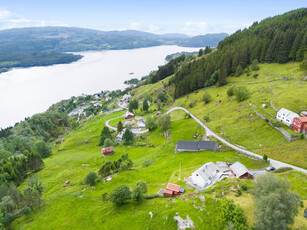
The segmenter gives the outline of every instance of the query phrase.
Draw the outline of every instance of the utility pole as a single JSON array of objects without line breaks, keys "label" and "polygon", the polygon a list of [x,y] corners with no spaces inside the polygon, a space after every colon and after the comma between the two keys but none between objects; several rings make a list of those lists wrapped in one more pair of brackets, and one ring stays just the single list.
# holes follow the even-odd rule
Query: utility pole
[{"label": "utility pole", "polygon": [[178,179],[180,182],[181,178],[180,180],[181,174],[181,162],[180,162],[179,175],[179,179]]}]

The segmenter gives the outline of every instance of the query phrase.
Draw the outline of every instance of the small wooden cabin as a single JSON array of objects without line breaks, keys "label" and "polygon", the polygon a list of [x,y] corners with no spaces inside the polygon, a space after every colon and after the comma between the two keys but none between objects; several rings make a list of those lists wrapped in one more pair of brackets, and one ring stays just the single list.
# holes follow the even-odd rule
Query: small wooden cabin
[{"label": "small wooden cabin", "polygon": [[101,154],[106,155],[110,155],[114,153],[113,147],[111,146],[104,148],[101,149]]}]

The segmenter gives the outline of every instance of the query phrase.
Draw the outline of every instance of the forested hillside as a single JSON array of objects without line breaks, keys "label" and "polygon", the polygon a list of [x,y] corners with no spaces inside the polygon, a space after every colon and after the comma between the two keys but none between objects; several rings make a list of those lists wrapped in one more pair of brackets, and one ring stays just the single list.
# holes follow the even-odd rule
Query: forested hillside
[{"label": "forested hillside", "polygon": [[307,9],[303,8],[286,13],[282,15],[271,18],[264,19],[260,23],[256,22],[249,28],[242,31],[240,30],[220,42],[216,51],[197,60],[184,65],[176,74],[173,80],[176,86],[175,93],[176,98],[201,88],[217,84],[219,86],[226,84],[226,80],[227,76],[234,74],[238,76],[243,73],[244,69],[254,61],[255,66],[259,62],[273,63],[271,62],[284,63],[291,61],[302,61],[304,58],[304,52],[306,52],[307,36]]}]

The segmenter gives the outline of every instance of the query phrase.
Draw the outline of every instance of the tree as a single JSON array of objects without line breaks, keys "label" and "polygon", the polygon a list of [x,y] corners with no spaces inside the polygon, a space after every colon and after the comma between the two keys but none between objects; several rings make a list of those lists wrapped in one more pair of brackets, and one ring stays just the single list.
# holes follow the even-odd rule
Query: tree
[{"label": "tree", "polygon": [[30,171],[35,172],[36,172],[43,168],[44,164],[42,158],[41,160],[41,156],[37,153],[33,152],[35,153],[29,153],[27,157],[27,166]]},{"label": "tree", "polygon": [[125,144],[130,144],[132,143],[134,138],[133,135],[133,133],[129,130],[131,129],[126,129],[123,135],[123,140]]},{"label": "tree", "polygon": [[86,176],[84,180],[85,184],[88,184],[92,186],[95,184],[96,180],[98,177],[97,173],[92,171],[90,172],[86,175]]},{"label": "tree", "polygon": [[106,138],[111,138],[112,136],[110,131],[108,127],[105,126],[102,131],[100,137],[99,145],[101,146],[103,145]]},{"label": "tree", "polygon": [[229,229],[248,230],[247,219],[246,215],[244,213],[243,209],[239,206],[235,205],[233,200],[231,200],[225,199],[224,201],[223,199],[221,206],[219,207],[220,213],[221,211],[220,220],[221,224],[225,227],[227,226],[231,226],[234,228],[226,228]]},{"label": "tree", "polygon": [[236,70],[236,74],[234,74],[238,77],[242,75],[243,73],[243,69],[241,65],[238,65],[237,69]]},{"label": "tree", "polygon": [[158,120],[157,122],[159,127],[161,128],[163,132],[164,132],[168,130],[171,124],[171,118],[169,114],[168,114],[161,116]]},{"label": "tree", "polygon": [[135,185],[135,187],[140,187],[142,192],[145,193],[146,193],[148,189],[147,186],[146,182],[142,181],[138,181]]},{"label": "tree", "polygon": [[104,145],[102,146],[107,147],[112,146],[116,144],[115,140],[114,140],[111,138],[106,138],[104,142]]},{"label": "tree", "polygon": [[143,111],[148,111],[149,107],[148,102],[146,99],[143,101]]},{"label": "tree", "polygon": [[44,142],[46,141],[41,140],[37,140],[34,144],[32,148],[32,151],[34,151],[41,155],[43,159],[44,158],[47,157],[51,155],[52,149],[49,143]]},{"label": "tree", "polygon": [[297,214],[300,201],[300,198],[297,193],[289,190],[290,186],[289,182],[281,179],[271,174],[266,174],[254,180],[254,189],[251,191],[254,196],[255,208],[254,212],[256,217],[255,229],[260,230],[272,229],[273,230],[287,229],[287,224],[293,224],[294,218]]},{"label": "tree", "polygon": [[154,130],[157,126],[156,123],[155,119],[153,117],[149,117],[146,121],[146,125],[145,123],[147,129],[150,131]]},{"label": "tree", "polygon": [[250,95],[250,93],[248,89],[244,86],[240,86],[236,87],[234,91],[235,99],[239,102],[246,100]]},{"label": "tree", "polygon": [[123,204],[123,203],[131,198],[131,192],[128,186],[126,185],[122,185],[117,187],[110,193],[110,198],[111,202],[115,203],[116,204]]},{"label": "tree", "polygon": [[139,202],[139,203],[143,201],[145,197],[144,195],[147,191],[147,186],[146,182],[142,181],[138,181],[140,182],[137,182],[134,186],[132,193],[132,197],[131,197],[133,201]]},{"label": "tree", "polygon": [[259,65],[258,67],[259,63],[257,59],[253,60],[253,61],[251,66],[252,70],[256,71],[260,69]]},{"label": "tree", "polygon": [[207,104],[211,101],[211,95],[207,92],[205,92],[204,96],[202,97],[204,98],[202,98],[206,105]]},{"label": "tree", "polygon": [[34,174],[27,179],[27,183],[29,188],[37,191],[41,194],[42,194],[42,193],[45,188],[42,184],[42,181],[38,179],[37,175],[35,174]]},{"label": "tree", "polygon": [[227,94],[229,97],[234,95],[234,87],[230,87],[227,91]]},{"label": "tree", "polygon": [[136,100],[131,100],[129,104],[129,107],[128,108],[130,112],[134,112],[133,111],[138,109],[138,101]]},{"label": "tree", "polygon": [[165,102],[167,99],[167,95],[165,91],[166,90],[163,90],[159,92],[157,96],[157,100],[158,98],[161,102]]},{"label": "tree", "polygon": [[198,53],[198,56],[201,57],[202,56],[204,52],[203,53],[203,49],[200,49]]},{"label": "tree", "polygon": [[122,132],[123,128],[123,125],[121,121],[119,121],[117,125],[117,130],[118,132]]}]

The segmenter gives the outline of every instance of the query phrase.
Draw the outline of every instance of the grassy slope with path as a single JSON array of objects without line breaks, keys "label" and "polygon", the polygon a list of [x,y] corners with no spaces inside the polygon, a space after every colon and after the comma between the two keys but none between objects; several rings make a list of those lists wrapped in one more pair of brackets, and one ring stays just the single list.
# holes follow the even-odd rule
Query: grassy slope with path
[{"label": "grassy slope with path", "polygon": [[[167,141],[158,129],[145,135],[146,139],[156,147],[147,147],[119,146],[115,147],[115,154],[106,159],[117,159],[124,153],[128,153],[135,166],[132,170],[119,173],[109,182],[105,183],[101,182],[96,183],[96,189],[92,190],[90,186],[80,184],[89,171],[98,171],[104,159],[100,158],[100,149],[97,145],[100,132],[106,120],[121,115],[122,111],[109,115],[95,117],[89,120],[77,130],[67,135],[61,145],[55,147],[53,156],[45,160],[45,168],[37,174],[46,187],[43,195],[44,203],[40,209],[35,210],[27,217],[25,216],[15,221],[12,226],[15,229],[56,229],[60,228],[71,229],[81,229],[83,225],[90,229],[96,229],[98,225],[103,229],[116,229],[123,225],[127,229],[164,229],[166,226],[171,229],[176,229],[176,224],[173,217],[177,211],[182,217],[189,215],[195,223],[196,228],[200,228],[205,222],[209,229],[215,229],[220,227],[217,222],[218,210],[216,206],[220,202],[208,197],[206,204],[206,212],[201,212],[193,207],[193,199],[181,198],[168,199],[162,198],[147,200],[140,204],[129,202],[120,208],[108,201],[103,201],[102,194],[109,194],[112,189],[124,183],[130,186],[140,180],[148,182],[149,189],[148,194],[156,194],[159,189],[165,187],[169,181],[175,182],[185,186],[183,179],[179,183],[176,178],[180,162],[182,169],[182,177],[188,175],[204,163],[210,161],[240,161],[250,168],[262,168],[268,165],[263,162],[258,161],[230,152],[218,152],[182,153],[174,154],[175,144],[178,139],[192,140],[197,128],[199,133],[203,132],[192,119],[182,119],[184,115],[176,112],[172,115],[174,120],[170,129],[171,136]],[[151,166],[145,168],[141,165],[146,160],[155,160]],[[67,179],[72,183],[64,189],[63,184]],[[192,193],[194,189],[187,187],[187,193]],[[153,212],[153,219],[149,218],[149,211]],[[79,198],[74,194],[83,195],[83,198]],[[89,139],[89,144],[83,144]],[[81,164],[91,164],[87,167]]]},{"label": "grassy slope with path", "polygon": [[[290,63],[286,64],[262,64],[258,72],[253,71],[249,78],[245,75],[238,78],[234,77],[229,78],[229,83],[227,86],[208,89],[197,92],[176,100],[173,105],[186,107],[202,121],[204,116],[209,116],[210,121],[206,123],[212,130],[231,143],[245,147],[249,150],[261,154],[266,154],[271,158],[286,162],[307,169],[307,140],[299,140],[289,143],[284,139],[281,133],[269,125],[262,119],[255,115],[253,108],[249,103],[256,105],[255,109],[259,112],[265,115],[268,119],[272,119],[265,111],[275,115],[274,109],[269,108],[265,110],[261,107],[262,103],[269,105],[271,99],[277,109],[284,107],[294,111],[298,113],[302,110],[307,110],[307,83],[301,84],[296,81],[302,82],[303,71],[299,70],[299,63]],[[250,98],[242,102],[235,101],[234,98],[229,98],[226,93],[229,87],[240,85],[246,86],[250,90],[251,94]],[[212,96],[212,101],[206,105],[201,100],[206,91]],[[289,127],[283,126],[291,135],[297,135]],[[280,79],[285,76],[291,80],[285,81]],[[190,102],[196,104],[191,108],[189,108]],[[252,77],[257,73],[258,75],[257,80]]]}]

